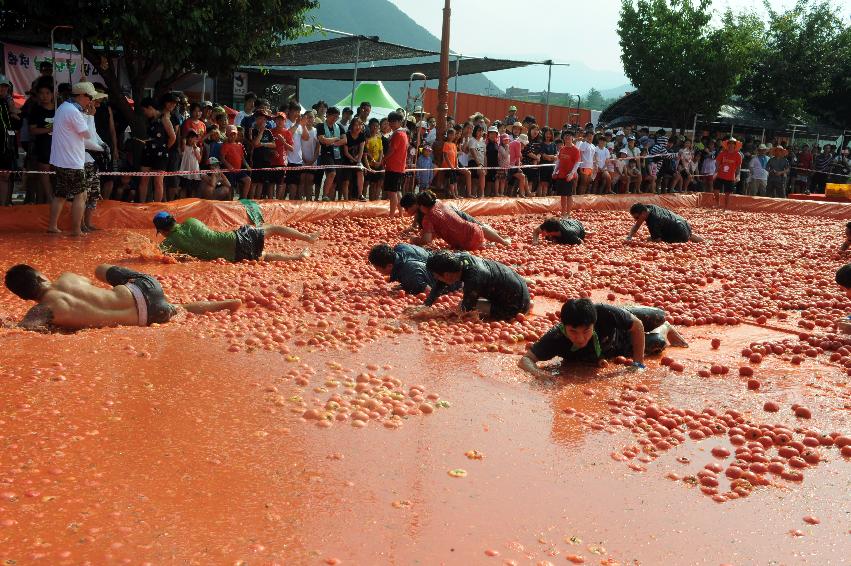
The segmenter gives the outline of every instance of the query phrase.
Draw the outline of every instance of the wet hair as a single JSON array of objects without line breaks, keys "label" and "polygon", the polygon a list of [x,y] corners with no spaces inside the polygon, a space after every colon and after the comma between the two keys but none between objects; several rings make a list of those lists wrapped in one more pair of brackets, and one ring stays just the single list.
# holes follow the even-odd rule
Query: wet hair
[{"label": "wet hair", "polygon": [[561,225],[557,219],[553,218],[548,218],[540,225],[540,229],[549,232],[555,232],[560,231]]},{"label": "wet hair", "polygon": [[563,305],[560,315],[561,322],[566,326],[577,327],[589,326],[595,324],[597,320],[597,313],[594,304],[590,299],[584,298],[580,299],[573,299],[569,300]]},{"label": "wet hair", "polygon": [[339,116],[340,115],[340,111],[338,108],[334,107],[329,107],[326,112],[326,116],[331,116],[335,115]]},{"label": "wet hair", "polygon": [[19,297],[26,300],[38,300],[41,290],[41,284],[38,278],[38,272],[31,266],[24,264],[19,264],[10,268],[5,275],[5,285],[10,291]]},{"label": "wet hair", "polygon": [[[841,267],[840,267],[835,276],[835,280],[837,284],[846,289],[851,289],[851,264],[847,264]],[[8,273],[7,275],[7,287],[8,285]]]},{"label": "wet hair", "polygon": [[434,192],[429,190],[425,190],[427,191],[423,191],[416,196],[417,200],[416,201],[418,205],[423,206],[427,208],[431,208],[437,203],[437,198]]},{"label": "wet hair", "polygon": [[399,203],[402,208],[406,209],[417,204],[417,197],[412,193],[405,193],[401,198]]},{"label": "wet hair", "polygon": [[640,203],[636,203],[631,206],[630,210],[630,214],[634,216],[648,211],[648,208],[644,204]]},{"label": "wet hair", "polygon": [[368,255],[368,261],[374,266],[378,268],[383,268],[390,264],[394,264],[396,257],[396,253],[387,243],[380,243],[371,248]]},{"label": "wet hair", "polygon": [[425,265],[429,271],[436,274],[455,273],[462,271],[462,264],[460,258],[450,251],[442,250],[430,256]]}]

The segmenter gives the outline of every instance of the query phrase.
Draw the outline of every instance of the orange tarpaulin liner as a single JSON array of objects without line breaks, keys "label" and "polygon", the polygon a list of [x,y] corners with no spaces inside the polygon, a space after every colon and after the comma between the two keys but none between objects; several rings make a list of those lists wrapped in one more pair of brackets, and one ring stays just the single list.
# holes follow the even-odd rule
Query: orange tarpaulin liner
[{"label": "orange tarpaulin liner", "polygon": [[[245,209],[240,203],[194,199],[184,199],[167,203],[132,204],[114,201],[101,201],[95,213],[94,224],[102,228],[152,229],[152,216],[160,210],[169,211],[180,221],[192,216],[217,229],[233,228],[249,222]],[[297,222],[316,222],[339,217],[375,218],[388,215],[387,201],[351,202],[258,201],[265,222],[271,224],[285,224]],[[851,203],[818,202],[732,195],[729,200],[729,210],[789,214],[851,220]],[[714,195],[703,193],[683,195],[588,195],[574,198],[574,207],[578,209],[607,210],[627,210],[635,202],[651,203],[675,209],[709,207],[714,203]],[[452,205],[475,216],[559,213],[559,198],[519,198],[463,199],[449,201]],[[47,229],[48,205],[18,205],[0,208],[0,231],[40,231]],[[60,221],[60,227],[68,228],[69,210],[66,206]]]}]

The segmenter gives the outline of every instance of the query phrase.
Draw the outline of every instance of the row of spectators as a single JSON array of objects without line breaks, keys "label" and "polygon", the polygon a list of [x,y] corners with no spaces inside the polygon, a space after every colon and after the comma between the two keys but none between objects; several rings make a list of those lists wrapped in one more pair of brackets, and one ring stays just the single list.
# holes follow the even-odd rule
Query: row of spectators
[{"label": "row of spectators", "polygon": [[[103,100],[93,104],[94,123],[106,149],[95,159],[98,171],[146,172],[148,176],[100,176],[101,197],[139,202],[170,200],[183,197],[324,200],[374,200],[384,196],[384,168],[392,137],[401,130],[406,134],[405,174],[400,189],[410,191],[432,188],[447,197],[544,196],[552,194],[552,175],[565,131],[571,131],[581,156],[576,194],[671,192],[711,189],[716,173],[716,159],[726,138],[716,133],[697,139],[631,126],[615,130],[602,127],[566,125],[559,129],[541,127],[531,115],[520,120],[512,106],[505,118],[492,121],[479,112],[461,122],[448,117],[445,137],[438,141],[436,120],[418,109],[409,116],[397,108],[402,123],[395,129],[387,118],[374,118],[368,101],[353,110],[332,108],[320,100],[307,111],[295,100],[275,110],[269,101],[248,93],[242,112],[208,102],[191,102],[180,92],[170,92],[157,99],[138,100],[136,110],[145,117],[145,137],[131,136],[129,124]],[[742,194],[783,197],[789,192],[823,192],[826,182],[846,182],[851,171],[847,146],[839,151],[834,146],[789,148],[748,138],[738,142],[743,163],[736,177],[736,191]],[[0,115],[9,134],[4,139],[2,169],[48,171],[54,138],[51,129],[56,106],[53,79],[47,74],[33,84],[28,100],[19,111],[9,99],[11,86],[4,78],[0,88]],[[50,175],[29,175],[25,180],[26,202],[49,202],[56,179]],[[7,182],[0,181],[0,204],[12,202]],[[59,85],[59,103],[72,96],[69,85]],[[106,93],[104,85],[94,84],[99,92]],[[20,163],[18,147],[25,156]]]}]

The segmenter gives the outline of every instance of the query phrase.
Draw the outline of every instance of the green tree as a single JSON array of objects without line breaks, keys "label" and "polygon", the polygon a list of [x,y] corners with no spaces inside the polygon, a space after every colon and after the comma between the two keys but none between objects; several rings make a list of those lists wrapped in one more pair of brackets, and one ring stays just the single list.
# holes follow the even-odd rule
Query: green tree
[{"label": "green tree", "polygon": [[[0,16],[0,28],[7,30],[9,26],[46,34],[55,25],[71,25],[75,45],[82,46],[86,58],[98,71],[112,94],[111,101],[131,123],[135,135],[140,135],[141,120],[134,120],[132,109],[121,93],[120,72],[126,73],[133,97],[138,101],[143,95],[145,86],[154,80],[156,95],[169,90],[174,83],[191,73],[206,73],[215,76],[231,72],[235,67],[272,54],[282,40],[296,37],[305,30],[304,21],[306,12],[318,4],[317,0],[267,0],[262,5],[244,0],[145,0],[141,2],[118,0],[9,0]],[[119,59],[121,71],[114,65]]]},{"label": "green tree", "polygon": [[728,10],[722,15],[719,28],[711,24],[713,12],[710,0],[622,0],[618,29],[625,72],[649,106],[648,111],[667,118],[674,128],[683,128],[690,123],[695,114],[715,115],[723,104],[728,101],[740,76],[750,66],[763,25],[755,15],[745,13],[737,15]]},{"label": "green tree", "polygon": [[600,91],[593,87],[584,95],[583,99],[586,103],[586,107],[593,110],[602,110],[605,100]]},{"label": "green tree", "polygon": [[[785,12],[776,12],[766,0],[765,5],[769,22],[758,48],[757,56],[737,89],[738,93],[759,109],[767,112],[776,118],[791,120],[802,118],[817,99],[830,108],[832,98],[840,104],[848,101],[848,71],[849,35],[831,2],[823,0],[798,0],[794,7]],[[830,97],[831,92],[837,96],[841,90],[843,96]]]}]

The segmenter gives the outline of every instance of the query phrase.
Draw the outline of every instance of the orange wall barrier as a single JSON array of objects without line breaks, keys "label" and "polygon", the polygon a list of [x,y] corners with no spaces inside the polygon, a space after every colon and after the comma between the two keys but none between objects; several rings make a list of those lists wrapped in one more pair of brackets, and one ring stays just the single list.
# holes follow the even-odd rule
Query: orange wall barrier
[{"label": "orange wall barrier", "polygon": [[[152,229],[152,216],[160,210],[168,210],[180,221],[192,216],[215,228],[222,229],[236,227],[249,222],[244,207],[238,202],[209,201],[196,199],[185,199],[173,202],[142,205],[103,200],[97,208],[93,221],[98,227],[114,229]],[[327,202],[259,201],[265,222],[272,224],[285,224],[297,222],[319,222],[341,217],[377,218],[388,215],[387,201],[366,202]],[[820,202],[732,195],[729,202],[729,210],[774,213],[851,220],[851,203]],[[714,204],[713,196],[704,192],[685,195],[589,195],[574,198],[574,206],[578,209],[611,210],[627,210],[635,202],[651,203],[675,209],[703,207],[708,208]],[[475,216],[558,213],[559,209],[559,198],[519,198],[462,199],[451,201],[453,205]],[[0,208],[0,232],[30,232],[47,230],[48,205],[17,205]],[[70,210],[66,207],[60,220],[60,227],[68,228]]]},{"label": "orange wall barrier", "polygon": [[[527,115],[533,115],[539,124],[545,125],[546,105],[532,102],[463,93],[458,93],[457,109],[454,105],[455,93],[450,91],[448,100],[449,106],[449,113],[459,122],[463,122],[476,112],[480,112],[491,120],[502,120],[507,114],[509,105],[517,106],[517,117],[522,120]],[[564,123],[576,123],[583,125],[591,121],[591,110],[572,108],[551,105],[549,111],[549,127],[561,128]],[[425,91],[424,102],[425,111],[432,113],[437,106],[437,90],[429,88]]]}]

